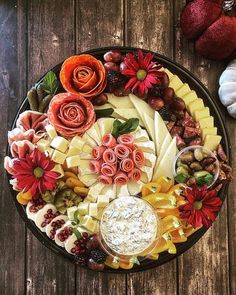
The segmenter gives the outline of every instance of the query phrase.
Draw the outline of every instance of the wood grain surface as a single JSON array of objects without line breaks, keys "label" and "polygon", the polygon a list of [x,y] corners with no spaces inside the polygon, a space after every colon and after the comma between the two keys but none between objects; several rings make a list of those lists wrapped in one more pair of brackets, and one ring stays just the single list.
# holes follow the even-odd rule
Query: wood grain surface
[{"label": "wood grain surface", "polygon": [[[236,295],[236,202],[234,194],[236,189],[236,180],[231,183],[227,199],[216,222],[198,243],[177,259],[158,268],[143,272],[131,274],[103,274],[77,268],[65,259],[54,254],[40,243],[25,227],[12,202],[5,174],[2,168],[7,138],[7,133],[15,113],[27,90],[39,77],[54,65],[71,55],[81,51],[102,46],[125,45],[150,49],[173,59],[182,64],[193,73],[205,84],[217,101],[218,77],[226,65],[222,62],[213,62],[202,58],[194,53],[193,45],[182,38],[179,26],[180,13],[184,5],[184,0],[64,0],[0,0],[0,144],[1,176],[0,181],[1,193],[0,217],[2,222],[0,229],[0,243],[2,251],[0,258],[0,295],[39,295],[43,294],[70,295],[74,294],[89,295],[101,294],[106,295],[141,294],[156,295]],[[235,121],[224,112],[227,127],[230,132],[231,150],[234,172],[236,167],[236,134]]]}]

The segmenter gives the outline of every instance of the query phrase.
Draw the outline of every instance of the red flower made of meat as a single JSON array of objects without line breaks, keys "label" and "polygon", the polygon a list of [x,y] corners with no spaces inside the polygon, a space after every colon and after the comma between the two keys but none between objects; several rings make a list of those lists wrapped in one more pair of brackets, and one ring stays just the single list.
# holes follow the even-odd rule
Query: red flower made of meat
[{"label": "red flower made of meat", "polygon": [[48,111],[48,120],[63,137],[69,138],[73,137],[77,135],[81,135],[93,125],[95,121],[95,114],[93,106],[91,102],[80,96],[68,93],[60,93],[53,97],[50,103]]},{"label": "red flower made of meat", "polygon": [[88,99],[89,99],[102,93],[106,86],[106,72],[104,67],[102,63],[94,57],[88,54],[78,55],[72,56],[65,60],[61,67],[60,76],[60,80],[65,90],[71,93],[75,94],[79,94]]}]

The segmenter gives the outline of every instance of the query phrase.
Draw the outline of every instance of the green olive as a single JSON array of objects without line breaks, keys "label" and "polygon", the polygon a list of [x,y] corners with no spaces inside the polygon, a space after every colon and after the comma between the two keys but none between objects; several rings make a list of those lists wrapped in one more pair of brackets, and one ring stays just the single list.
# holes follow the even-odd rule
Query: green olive
[{"label": "green olive", "polygon": [[199,148],[198,148],[194,150],[194,156],[197,161],[201,161],[204,157],[202,150]]}]

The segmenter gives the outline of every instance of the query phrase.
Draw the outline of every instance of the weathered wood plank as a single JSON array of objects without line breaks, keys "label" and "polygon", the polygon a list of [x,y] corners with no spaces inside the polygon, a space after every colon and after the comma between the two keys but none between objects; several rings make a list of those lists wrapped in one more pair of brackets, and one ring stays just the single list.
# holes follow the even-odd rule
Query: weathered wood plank
[{"label": "weathered wood plank", "polygon": [[[140,1],[136,0],[137,1],[127,1],[126,8],[126,45],[138,47],[146,48],[167,56],[172,57],[173,53],[172,42],[173,29],[172,16],[173,1],[157,1],[153,0],[149,1],[144,0]],[[176,273],[176,261],[172,261],[156,269],[127,275],[127,294],[177,294]]]},{"label": "weathered wood plank", "polygon": [[[213,295],[229,294],[228,277],[229,277],[228,268],[228,247],[227,218],[227,204],[225,203],[214,225],[200,241],[186,253],[179,258],[179,294],[200,294]],[[210,61],[202,58],[194,53],[193,46],[188,41],[184,40],[180,32],[179,21],[180,13],[185,1],[175,2],[175,27],[176,29],[175,56],[176,61],[182,64],[197,76],[202,81],[212,94],[217,100],[218,79],[219,75],[223,68],[223,63]]]},{"label": "weathered wood plank", "polygon": [[[10,126],[20,101],[22,91],[25,91],[25,56],[24,35],[20,43],[17,42],[17,22],[23,30],[25,29],[24,0],[19,3],[17,10],[17,1],[1,1],[0,18],[0,107],[1,111],[0,122],[0,144],[1,148],[0,153],[0,164],[2,168],[7,138],[7,131]],[[0,185],[1,189],[0,198],[0,217],[3,223],[0,229],[0,241],[2,252],[0,259],[0,289],[2,295],[13,294],[20,295],[24,293],[25,287],[24,275],[25,249],[25,227],[23,222],[19,216],[12,201],[12,197],[9,191],[6,174],[1,168],[0,177]],[[18,67],[21,66],[22,71]]]},{"label": "weathered wood plank", "polygon": [[[76,51],[79,52],[93,48],[114,45],[123,45],[123,19],[122,2],[121,0],[117,1],[110,0],[104,1],[93,0],[85,1],[77,1],[76,12]],[[78,267],[76,276],[77,294],[89,295],[102,294],[125,294],[126,286],[125,281],[127,276],[123,275],[106,274],[89,271]]]},{"label": "weathered wood plank", "polygon": [[[74,3],[72,0],[62,1],[43,1],[38,0],[34,1],[29,1],[28,14],[28,87],[30,87],[38,78],[52,67],[74,52]],[[27,238],[27,294],[74,294],[75,288],[75,282],[74,278],[75,272],[75,266],[62,257],[57,256],[44,246],[28,231]]]}]

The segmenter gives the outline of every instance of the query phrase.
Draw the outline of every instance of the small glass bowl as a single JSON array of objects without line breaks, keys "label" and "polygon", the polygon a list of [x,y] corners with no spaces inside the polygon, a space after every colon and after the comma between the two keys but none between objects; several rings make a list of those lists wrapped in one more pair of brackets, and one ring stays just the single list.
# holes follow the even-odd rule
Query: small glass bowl
[{"label": "small glass bowl", "polygon": [[[159,241],[161,236],[161,228],[160,219],[154,209],[149,203],[142,199],[138,197],[134,196],[123,196],[115,199],[107,205],[104,209],[102,217],[100,223],[100,228],[99,237],[101,246],[104,251],[115,260],[126,263],[134,262],[138,260],[139,261],[143,260],[148,257],[155,247]],[[115,251],[111,246],[106,240],[105,236],[102,231],[103,227],[102,224],[104,221],[104,216],[109,209],[114,205],[114,203],[121,199],[122,198],[132,198],[133,200],[137,199],[144,204],[145,204],[146,208],[147,208],[151,209],[151,213],[155,217],[156,227],[156,232],[154,236],[153,235],[153,240],[146,248],[139,252],[130,254],[124,253],[119,252],[121,251]]]},{"label": "small glass bowl", "polygon": [[177,163],[181,155],[188,151],[193,151],[194,153],[194,150],[199,149],[205,154],[211,157],[214,157],[216,161],[214,163],[215,167],[214,172],[214,177],[212,183],[207,187],[209,188],[215,183],[219,175],[219,162],[216,156],[212,151],[207,148],[203,146],[197,145],[193,145],[195,146],[190,146],[183,149],[178,153],[175,159],[173,167],[174,174],[174,178],[177,175],[176,170]]}]

